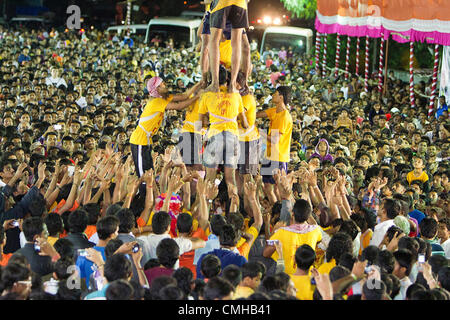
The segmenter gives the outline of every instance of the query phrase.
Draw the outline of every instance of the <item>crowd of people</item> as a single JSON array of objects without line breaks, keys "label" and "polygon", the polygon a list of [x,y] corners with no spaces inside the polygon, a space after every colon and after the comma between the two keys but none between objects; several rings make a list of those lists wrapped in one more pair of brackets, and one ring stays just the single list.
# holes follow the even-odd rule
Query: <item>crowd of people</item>
[{"label": "crowd of people", "polygon": [[[450,300],[450,250],[449,161],[450,123],[445,97],[440,97],[432,116],[428,116],[427,83],[418,83],[416,105],[411,109],[408,84],[388,76],[386,93],[380,93],[374,78],[367,93],[358,75],[316,74],[311,55],[294,53],[293,48],[266,48],[261,56],[242,34],[240,21],[233,21],[228,37],[211,28],[211,38],[201,35],[202,43],[198,49],[161,43],[148,45],[127,39],[109,38],[103,31],[61,32],[54,30],[0,29],[0,115],[0,217],[0,291],[2,300],[227,300]],[[232,46],[241,41],[242,61],[228,51],[231,69],[217,64],[225,59],[222,42]]]}]

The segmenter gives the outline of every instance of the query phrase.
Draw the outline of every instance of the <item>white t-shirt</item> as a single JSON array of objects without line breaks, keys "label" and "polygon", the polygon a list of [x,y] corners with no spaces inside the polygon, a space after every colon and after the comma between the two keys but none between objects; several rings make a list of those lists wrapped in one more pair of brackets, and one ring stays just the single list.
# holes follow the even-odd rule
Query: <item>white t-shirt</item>
[{"label": "white t-shirt", "polygon": [[49,77],[47,78],[46,79],[46,85],[48,86],[52,85],[58,88],[61,85],[65,86],[67,89],[67,84],[65,80],[62,78],[57,78]]},{"label": "white t-shirt", "polygon": [[450,259],[450,238],[448,239],[443,243],[441,245],[444,250],[446,258],[449,259]]},{"label": "white t-shirt", "polygon": [[[143,263],[145,264],[148,260],[153,259],[157,259],[156,249],[160,241],[167,238],[171,238],[170,234],[162,234],[158,235],[154,234],[149,234],[151,235],[138,237],[138,239],[143,241],[144,245],[143,252]],[[184,238],[180,238],[176,237],[178,238],[173,238],[178,245],[180,250],[179,255],[181,255],[192,250],[192,241],[188,239]],[[176,270],[179,266],[178,260],[175,267]]]}]

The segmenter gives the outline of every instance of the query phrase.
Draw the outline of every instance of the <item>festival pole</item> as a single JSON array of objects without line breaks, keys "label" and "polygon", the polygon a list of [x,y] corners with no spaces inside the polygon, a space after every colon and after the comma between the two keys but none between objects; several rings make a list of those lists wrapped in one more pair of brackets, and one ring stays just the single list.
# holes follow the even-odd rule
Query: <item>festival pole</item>
[{"label": "festival pole", "polygon": [[410,97],[411,107],[414,108],[415,106],[414,86],[414,71],[413,67],[414,57],[414,42],[412,41],[410,41],[410,54],[409,58],[410,58],[409,62],[410,80],[409,87],[410,85]]},{"label": "festival pole", "polygon": [[[131,1],[129,0],[127,2],[127,9],[126,22],[127,26],[130,26],[131,24]],[[127,37],[130,37],[131,33],[131,29],[129,27],[127,30]]]},{"label": "festival pole", "polygon": [[368,92],[368,87],[369,69],[369,36],[366,36],[365,43],[365,72],[364,89],[367,94]]},{"label": "festival pole", "polygon": [[327,55],[327,34],[324,34],[324,48],[323,53],[322,70],[322,77],[324,78],[326,77]]},{"label": "festival pole", "polygon": [[428,114],[429,118],[431,116],[434,110],[434,105],[436,92],[437,86],[437,81],[439,62],[439,44],[435,44],[434,53],[434,64],[432,80],[432,85],[430,101],[429,109]]},{"label": "festival pole", "polygon": [[337,39],[336,52],[335,69],[335,78],[339,77],[338,76],[339,65],[340,57],[340,47],[341,45],[340,36],[337,32]]},{"label": "festival pole", "polygon": [[315,69],[316,75],[318,75],[320,70],[320,58],[321,40],[321,35],[318,31],[316,34],[316,42],[315,59]]},{"label": "festival pole", "polygon": [[387,91],[387,86],[388,68],[389,50],[389,37],[386,42],[386,52],[385,63],[384,70],[385,68],[384,77],[383,95],[384,96],[385,96]]},{"label": "festival pole", "polygon": [[383,78],[383,70],[384,52],[384,33],[381,33],[381,39],[380,37],[381,42],[380,43],[379,62],[379,69],[378,76],[379,80],[378,85],[378,90],[381,94],[382,90]]},{"label": "festival pole", "polygon": [[358,77],[359,74],[359,55],[360,41],[360,37],[357,37],[356,52],[356,58],[355,73]]},{"label": "festival pole", "polygon": [[347,36],[347,41],[346,54],[345,71],[345,80],[348,80],[349,76],[349,66],[350,48],[351,40],[350,36]]}]

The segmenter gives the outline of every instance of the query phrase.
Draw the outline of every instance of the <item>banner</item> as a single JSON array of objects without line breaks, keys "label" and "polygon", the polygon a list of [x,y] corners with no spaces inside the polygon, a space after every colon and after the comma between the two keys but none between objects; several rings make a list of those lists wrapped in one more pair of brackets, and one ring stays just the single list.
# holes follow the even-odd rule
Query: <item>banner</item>
[{"label": "banner", "polygon": [[317,32],[330,34],[337,33],[354,37],[360,37],[367,36],[377,38],[384,34],[385,39],[391,38],[398,42],[425,42],[450,46],[450,0],[317,0],[317,15],[315,25]]},{"label": "banner", "polygon": [[443,49],[442,63],[441,70],[440,89],[439,96],[445,96],[447,105],[449,105],[450,103],[450,46],[445,46]]}]

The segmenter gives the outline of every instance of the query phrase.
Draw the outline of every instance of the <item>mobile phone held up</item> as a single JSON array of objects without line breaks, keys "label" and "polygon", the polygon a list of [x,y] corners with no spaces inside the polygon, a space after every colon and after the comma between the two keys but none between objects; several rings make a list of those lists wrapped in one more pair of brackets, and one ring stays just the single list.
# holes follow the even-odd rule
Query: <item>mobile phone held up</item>
[{"label": "mobile phone held up", "polygon": [[266,240],[268,246],[269,245],[273,245],[273,246],[279,243],[279,240]]},{"label": "mobile phone held up", "polygon": [[137,243],[133,246],[132,251],[133,253],[137,253],[139,251],[140,247],[138,243]]}]

